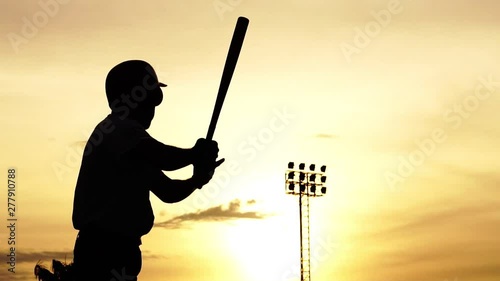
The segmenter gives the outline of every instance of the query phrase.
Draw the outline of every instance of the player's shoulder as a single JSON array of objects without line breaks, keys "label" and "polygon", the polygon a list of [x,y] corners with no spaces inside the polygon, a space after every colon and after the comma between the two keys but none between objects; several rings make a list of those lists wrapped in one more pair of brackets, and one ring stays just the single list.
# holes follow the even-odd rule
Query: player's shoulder
[{"label": "player's shoulder", "polygon": [[97,124],[89,139],[88,145],[99,146],[99,151],[115,154],[122,154],[137,146],[142,140],[152,138],[137,121],[125,118],[121,118],[112,114],[109,114]]},{"label": "player's shoulder", "polygon": [[137,140],[151,137],[140,123],[134,120],[110,114],[97,125],[96,129],[101,131],[103,134],[108,136],[108,140],[112,142],[123,142],[121,141],[130,142],[130,141],[134,142]]},{"label": "player's shoulder", "polygon": [[140,125],[140,123],[134,120],[111,114],[109,114],[101,121],[97,125],[95,129],[109,134],[119,133],[119,134],[127,131],[142,132],[146,133],[145,129]]}]

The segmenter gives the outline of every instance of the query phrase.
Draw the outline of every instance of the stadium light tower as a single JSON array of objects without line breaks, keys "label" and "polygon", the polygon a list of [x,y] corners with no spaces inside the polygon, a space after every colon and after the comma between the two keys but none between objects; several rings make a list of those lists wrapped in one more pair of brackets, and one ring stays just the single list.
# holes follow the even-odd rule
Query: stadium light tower
[{"label": "stadium light tower", "polygon": [[321,166],[320,172],[315,172],[315,164],[311,164],[309,167],[309,171],[305,171],[305,163],[300,163],[298,166],[298,170],[294,169],[295,165],[293,162],[289,162],[285,175],[285,188],[286,194],[298,195],[299,199],[300,238],[300,254],[301,276],[301,281],[311,281],[310,270],[310,228],[309,224],[310,220],[309,205],[309,197],[319,197],[326,194],[326,174],[326,165]]}]

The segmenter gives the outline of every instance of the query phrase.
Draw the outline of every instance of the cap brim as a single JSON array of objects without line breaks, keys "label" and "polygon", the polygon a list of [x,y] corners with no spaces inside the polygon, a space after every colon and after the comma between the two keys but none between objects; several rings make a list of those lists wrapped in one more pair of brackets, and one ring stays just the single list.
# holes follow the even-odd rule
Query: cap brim
[{"label": "cap brim", "polygon": [[163,83],[159,82],[158,85],[161,87],[167,87],[167,85]]}]

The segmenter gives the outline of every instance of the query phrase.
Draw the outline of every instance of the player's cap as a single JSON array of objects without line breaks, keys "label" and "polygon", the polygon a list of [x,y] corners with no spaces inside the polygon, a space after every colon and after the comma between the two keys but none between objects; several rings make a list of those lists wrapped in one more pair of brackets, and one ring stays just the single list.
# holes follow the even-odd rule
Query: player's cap
[{"label": "player's cap", "polygon": [[108,102],[111,107],[121,103],[124,98],[123,95],[132,102],[156,106],[160,104],[163,98],[163,95],[160,87],[166,87],[167,85],[159,81],[155,71],[149,63],[141,60],[130,60],[120,63],[111,69],[106,78],[105,86]]}]

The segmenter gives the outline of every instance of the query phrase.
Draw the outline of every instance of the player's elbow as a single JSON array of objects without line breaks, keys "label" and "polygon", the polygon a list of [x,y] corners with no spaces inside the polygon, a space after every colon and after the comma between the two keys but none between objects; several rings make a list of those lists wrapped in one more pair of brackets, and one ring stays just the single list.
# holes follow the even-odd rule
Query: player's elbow
[{"label": "player's elbow", "polygon": [[168,196],[166,197],[160,198],[160,199],[162,202],[171,204],[180,202],[181,200],[182,202],[182,199]]},{"label": "player's elbow", "polygon": [[172,191],[167,188],[164,188],[160,191],[152,192],[164,203],[170,203],[168,204],[176,203],[182,201],[182,198],[178,197],[175,192],[170,192]]}]

